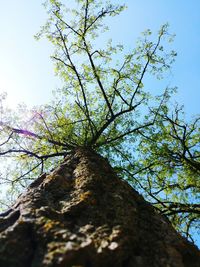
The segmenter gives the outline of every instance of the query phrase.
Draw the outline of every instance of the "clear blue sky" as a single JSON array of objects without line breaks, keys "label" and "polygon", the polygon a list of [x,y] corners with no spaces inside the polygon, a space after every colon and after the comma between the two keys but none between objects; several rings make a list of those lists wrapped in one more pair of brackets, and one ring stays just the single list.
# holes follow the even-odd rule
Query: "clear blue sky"
[{"label": "clear blue sky", "polygon": [[[47,99],[51,99],[51,92],[60,82],[54,77],[52,64],[49,58],[51,49],[47,41],[36,42],[33,37],[45,20],[45,11],[41,5],[42,1],[37,0],[33,1],[21,0],[16,1],[1,1],[0,20],[0,91],[7,91],[10,105],[15,105],[19,102],[24,102],[30,105],[45,103]],[[127,3],[128,9],[124,13],[114,19],[110,35],[115,40],[123,43],[130,48],[133,47],[136,39],[144,29],[149,28],[157,30],[162,23],[169,22],[171,31],[177,34],[173,47],[178,52],[178,56],[173,69],[173,75],[166,82],[166,84],[175,85],[180,89],[177,98],[180,102],[185,104],[187,114],[194,114],[199,112],[200,92],[200,70],[199,66],[200,54],[200,0],[194,0],[189,1],[183,0],[130,0],[124,1],[116,0],[113,2]]]}]

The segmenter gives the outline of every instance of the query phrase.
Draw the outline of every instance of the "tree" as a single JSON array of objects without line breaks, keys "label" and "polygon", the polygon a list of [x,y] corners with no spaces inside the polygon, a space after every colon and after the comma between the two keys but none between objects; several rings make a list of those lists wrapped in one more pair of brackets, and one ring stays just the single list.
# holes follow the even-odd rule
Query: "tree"
[{"label": "tree", "polygon": [[[198,120],[194,123],[192,132],[188,135],[195,144],[195,150],[193,159],[183,161],[183,157],[188,158],[188,152],[186,148],[182,158],[175,151],[184,143],[178,137],[170,132],[170,125],[179,128],[178,132],[185,129],[175,118],[170,119],[167,113],[168,103],[173,89],[167,88],[156,95],[148,91],[145,85],[145,77],[151,75],[161,79],[165,71],[170,69],[176,55],[174,51],[167,51],[165,43],[172,40],[173,36],[168,33],[168,25],[161,26],[155,42],[150,30],[145,31],[136,48],[130,52],[126,52],[121,45],[114,46],[110,40],[104,48],[98,46],[98,37],[106,28],[103,24],[103,18],[117,15],[124,9],[124,5],[113,5],[109,1],[106,5],[94,0],[77,0],[73,9],[66,9],[62,2],[52,0],[45,3],[49,16],[47,23],[41,29],[36,38],[44,36],[54,45],[55,51],[52,57],[55,63],[55,71],[63,80],[63,89],[58,91],[53,102],[45,106],[29,111],[30,120],[24,121],[23,114],[28,112],[24,106],[20,107],[19,113],[14,115],[7,110],[2,111],[1,122],[1,138],[0,155],[9,162],[11,157],[15,159],[1,180],[11,184],[15,192],[20,191],[39,175],[50,170],[59,164],[61,160],[77,148],[82,147],[96,151],[109,159],[115,170],[145,195],[150,196],[161,213],[167,214],[180,229],[186,221],[179,221],[178,214],[185,214],[185,205],[192,201],[199,188],[198,183],[192,186],[194,195],[186,193],[190,178],[184,187],[184,177],[180,182],[181,186],[175,186],[178,182],[171,184],[171,179],[187,175],[189,171],[193,170],[190,163],[198,163],[198,136],[193,134],[197,129]],[[199,216],[198,205],[193,204],[187,210],[188,221],[186,233]],[[174,156],[178,158],[180,166],[173,170],[165,167],[178,161]],[[150,149],[151,153],[149,158],[144,156]],[[175,194],[179,201],[176,201],[172,198]],[[161,130],[162,134],[158,139],[158,134]],[[159,159],[155,156],[159,150]],[[174,151],[176,155],[171,155],[170,151]],[[189,150],[194,150],[185,143]],[[162,200],[167,197],[167,204]],[[170,164],[166,166],[166,160]],[[197,177],[198,172],[194,171]]]},{"label": "tree", "polygon": [[26,193],[20,196],[15,205],[0,218],[0,266],[5,267],[17,267],[38,266],[51,267],[71,266],[98,267],[103,266],[108,267],[112,265],[119,267],[123,266],[130,267],[151,267],[156,266],[163,267],[170,266],[199,267],[200,257],[198,249],[177,233],[163,216],[156,213],[152,206],[145,201],[134,189],[117,177],[108,162],[93,151],[87,148],[77,148],[68,156],[62,164],[49,175],[43,175],[31,184]]}]

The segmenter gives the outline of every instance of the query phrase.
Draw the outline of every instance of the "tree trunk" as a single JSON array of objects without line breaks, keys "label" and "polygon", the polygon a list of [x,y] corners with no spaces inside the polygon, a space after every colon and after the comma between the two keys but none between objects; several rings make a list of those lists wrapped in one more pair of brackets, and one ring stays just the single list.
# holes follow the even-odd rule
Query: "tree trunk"
[{"label": "tree trunk", "polygon": [[74,153],[67,157],[63,163],[49,175],[43,175],[30,185],[26,192],[20,197],[10,210],[0,215],[0,267],[7,267],[79,267],[111,267],[200,267],[200,254],[197,248],[177,233],[165,218],[155,212],[154,208],[150,205],[132,188],[125,182],[118,178],[106,160],[91,150],[77,149]]}]

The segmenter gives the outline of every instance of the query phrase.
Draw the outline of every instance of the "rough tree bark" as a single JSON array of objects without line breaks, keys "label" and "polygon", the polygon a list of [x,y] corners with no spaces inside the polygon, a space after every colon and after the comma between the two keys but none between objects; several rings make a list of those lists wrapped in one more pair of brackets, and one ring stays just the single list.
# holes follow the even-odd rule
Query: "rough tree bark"
[{"label": "rough tree bark", "polygon": [[30,185],[28,189],[17,201],[10,210],[0,215],[0,267],[69,267],[73,266],[96,267],[134,267],[200,267],[200,254],[197,248],[177,233],[166,219],[156,213],[152,206],[147,203],[144,199],[125,182],[118,178],[106,160],[90,150],[77,149],[74,153],[67,157],[63,163],[49,175],[43,175]]}]

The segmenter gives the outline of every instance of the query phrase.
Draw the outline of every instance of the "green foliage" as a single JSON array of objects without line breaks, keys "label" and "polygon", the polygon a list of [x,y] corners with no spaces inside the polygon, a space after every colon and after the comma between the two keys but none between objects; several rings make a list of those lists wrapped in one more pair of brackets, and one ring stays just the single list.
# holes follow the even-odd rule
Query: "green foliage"
[{"label": "green foliage", "polygon": [[[32,180],[40,174],[48,171],[55,166],[69,153],[77,146],[83,146],[93,148],[109,159],[112,165],[122,177],[126,179],[162,212],[168,215],[179,229],[183,229],[187,223],[192,224],[198,217],[194,205],[199,187],[197,166],[199,166],[199,136],[197,130],[198,119],[186,127],[183,120],[176,117],[169,118],[169,100],[175,89],[168,88],[155,93],[145,82],[149,78],[162,79],[170,68],[177,53],[169,49],[169,44],[173,39],[173,35],[169,34],[167,23],[161,27],[156,36],[149,30],[145,31],[132,51],[127,52],[122,45],[113,45],[111,40],[101,46],[98,41],[101,36],[108,28],[103,24],[106,18],[118,15],[125,9],[125,5],[115,5],[109,1],[87,0],[65,1],[72,8],[67,8],[62,1],[50,0],[43,3],[49,16],[46,23],[35,37],[39,39],[45,37],[51,42],[55,49],[52,56],[55,66],[55,72],[63,82],[63,87],[55,92],[54,100],[47,105],[29,110],[24,106],[20,106],[17,113],[1,109],[1,134],[0,154],[10,167],[2,175],[1,181],[20,191]],[[187,204],[190,209],[186,214],[180,207]],[[189,216],[182,221],[180,214]]]},{"label": "green foliage", "polygon": [[[146,106],[150,98],[149,93],[145,90],[143,82],[144,76],[150,73],[155,75],[161,79],[163,71],[169,69],[174,59],[174,52],[163,51],[163,41],[172,37],[168,33],[168,25],[163,25],[159,31],[156,42],[150,40],[151,33],[148,29],[139,41],[136,48],[130,53],[124,55],[124,59],[116,63],[116,57],[120,58],[119,54],[123,55],[123,46],[119,45],[113,46],[111,40],[101,48],[98,47],[98,35],[105,28],[102,21],[107,16],[113,16],[117,15],[124,9],[123,5],[118,6],[108,3],[106,5],[99,1],[78,1],[79,5],[74,9],[64,8],[63,4],[57,1],[46,1],[45,5],[49,14],[49,19],[45,25],[37,35],[37,38],[44,36],[55,46],[55,51],[52,57],[55,63],[55,72],[63,81],[64,86],[61,93],[65,98],[64,102],[65,108],[70,110],[69,116],[77,123],[74,128],[76,134],[80,131],[79,137],[72,141],[81,145],[91,145],[99,146],[106,142],[110,142],[125,133],[130,131],[132,125],[139,126],[138,119],[134,117],[142,106]],[[65,18],[73,18],[68,20]]]},{"label": "green foliage", "polygon": [[140,142],[138,148],[139,154],[138,162],[140,163],[140,167],[142,177],[147,177],[141,182],[145,188],[149,178],[152,183],[148,190],[149,198],[154,200],[156,202],[156,206],[174,222],[175,226],[181,228],[185,228],[185,233],[192,224],[197,221],[199,217],[200,206],[197,204],[200,196],[200,142],[200,120],[199,116],[189,123],[184,123],[184,112],[177,105],[171,115],[166,106],[160,113],[155,124],[144,132],[140,138]]}]

